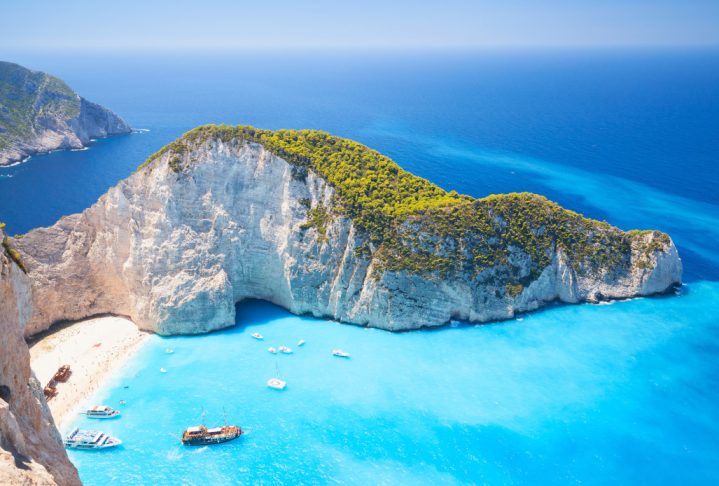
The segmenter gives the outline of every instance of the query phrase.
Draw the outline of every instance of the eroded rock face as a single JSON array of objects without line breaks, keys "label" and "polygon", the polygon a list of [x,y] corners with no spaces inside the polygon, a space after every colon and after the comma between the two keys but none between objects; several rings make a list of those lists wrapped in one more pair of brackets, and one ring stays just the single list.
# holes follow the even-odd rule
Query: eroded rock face
[{"label": "eroded rock face", "polygon": [[92,139],[131,132],[131,128],[126,122],[109,110],[77,95],[61,80],[42,72],[32,71],[15,64],[0,61],[0,166],[14,163],[22,160],[31,155],[59,149],[77,149],[87,146]]},{"label": "eroded rock face", "polygon": [[[556,248],[539,276],[516,292],[509,292],[501,273],[484,272],[481,279],[471,272],[448,275],[382,270],[374,247],[352,221],[333,210],[335,189],[311,170],[305,173],[253,142],[211,140],[185,153],[181,162],[168,153],[108,191],[96,204],[82,213],[66,217],[50,228],[33,230],[17,242],[33,281],[33,314],[25,333],[30,334],[46,329],[53,321],[79,319],[98,313],[128,315],[142,328],[163,334],[200,333],[234,325],[235,303],[247,298],[265,299],[296,313],[332,318],[344,322],[393,330],[404,330],[443,325],[453,318],[479,322],[513,317],[515,313],[536,309],[553,300],[576,302],[629,297],[663,292],[681,281],[681,262],[671,239],[658,233],[637,234],[623,258],[625,266],[599,273],[587,272]],[[322,230],[307,225],[309,210],[321,204],[331,215]],[[529,268],[528,255],[510,247],[510,259],[516,269]],[[188,168],[176,172],[177,164]]]},{"label": "eroded rock face", "polygon": [[[30,314],[32,297],[29,280],[19,267],[8,258],[4,251],[0,251],[0,338],[0,485],[79,485],[80,481],[75,467],[70,463],[42,393],[42,388],[32,373],[28,348],[23,338],[24,325]],[[0,229],[0,240],[5,236]]]}]

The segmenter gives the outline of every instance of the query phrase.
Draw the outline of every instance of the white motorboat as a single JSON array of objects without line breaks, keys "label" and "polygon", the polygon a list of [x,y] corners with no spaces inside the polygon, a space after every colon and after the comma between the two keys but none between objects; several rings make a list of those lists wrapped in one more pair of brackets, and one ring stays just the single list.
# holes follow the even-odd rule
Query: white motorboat
[{"label": "white motorboat", "polygon": [[276,354],[277,353],[277,349],[273,347],[269,347],[268,349],[268,353],[269,352],[273,354]]},{"label": "white motorboat", "polygon": [[291,348],[284,346],[280,346],[278,349],[281,353],[286,354],[292,354],[292,352],[293,352]]},{"label": "white motorboat", "polygon": [[298,340],[297,346],[300,347],[304,345],[305,344],[305,340],[300,340],[299,342]]},{"label": "white motorboat", "polygon": [[333,356],[345,358],[350,358],[351,356],[349,353],[340,349],[334,349],[332,352]]},{"label": "white motorboat", "polygon": [[168,371],[164,368],[160,368],[159,372],[160,371],[161,373],[165,373]]},{"label": "white motorboat", "polygon": [[166,348],[165,351],[166,354],[170,354],[174,353],[174,350],[171,348]]},{"label": "white motorboat", "polygon": [[66,448],[79,449],[101,449],[115,447],[123,443],[122,441],[116,438],[110,436],[104,432],[92,430],[82,430],[76,427],[71,433],[66,436],[63,442]]},{"label": "white motorboat", "polygon": [[102,405],[96,405],[83,412],[88,418],[95,419],[106,419],[115,418],[120,416],[120,412],[108,406]]},{"label": "white motorboat", "polygon": [[259,333],[255,332],[251,334],[251,337],[258,340],[264,340],[264,336]]}]

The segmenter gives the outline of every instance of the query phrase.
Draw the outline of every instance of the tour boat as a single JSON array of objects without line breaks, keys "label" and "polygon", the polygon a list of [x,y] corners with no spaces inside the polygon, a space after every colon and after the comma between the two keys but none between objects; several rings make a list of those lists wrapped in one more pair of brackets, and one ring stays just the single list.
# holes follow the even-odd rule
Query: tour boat
[{"label": "tour boat", "polygon": [[263,340],[264,338],[260,333],[254,332],[256,333],[252,333],[251,336],[252,337],[258,340]]},{"label": "tour boat", "polygon": [[299,342],[298,340],[297,346],[300,347],[304,345],[305,344],[305,340],[300,340]]},{"label": "tour boat", "polygon": [[290,354],[292,353],[292,349],[288,347],[284,346],[281,346],[277,349],[282,353],[286,354]]},{"label": "tour boat", "polygon": [[277,353],[277,349],[273,347],[269,347],[268,349],[268,353],[269,352],[273,354],[276,354]]},{"label": "tour boat", "polygon": [[241,435],[242,431],[239,426],[231,425],[226,425],[208,429],[204,424],[187,428],[183,433],[182,440],[183,445],[194,446],[212,445],[229,441],[235,439]]},{"label": "tour boat", "polygon": [[348,358],[350,358],[351,355],[348,353],[340,349],[334,349],[332,352],[333,355],[337,357]]},{"label": "tour boat", "polygon": [[101,449],[114,447],[122,444],[122,441],[103,432],[94,430],[82,430],[76,427],[64,440],[64,444],[66,448],[79,449]]},{"label": "tour boat", "polygon": [[89,418],[96,419],[107,419],[114,418],[120,416],[120,412],[111,408],[111,407],[103,405],[95,405],[87,410],[86,412],[82,412]]}]

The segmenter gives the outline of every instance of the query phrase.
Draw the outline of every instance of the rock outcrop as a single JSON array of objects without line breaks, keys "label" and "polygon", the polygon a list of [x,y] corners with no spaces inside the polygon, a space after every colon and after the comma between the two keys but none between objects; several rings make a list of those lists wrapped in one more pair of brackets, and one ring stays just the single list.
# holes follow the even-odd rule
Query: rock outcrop
[{"label": "rock outcrop", "polygon": [[25,333],[39,332],[58,320],[75,320],[103,312],[130,316],[140,328],[164,334],[203,333],[235,324],[235,303],[248,298],[266,299],[295,313],[332,318],[343,322],[392,330],[404,330],[443,325],[452,319],[480,322],[509,318],[556,300],[572,303],[661,293],[681,282],[681,262],[671,238],[657,231],[626,232],[565,210],[538,195],[524,194],[493,196],[479,200],[444,191],[426,181],[406,173],[388,159],[356,143],[318,132],[300,131],[267,132],[245,127],[209,127],[198,128],[152,157],[134,174],[114,187],[83,213],[65,217],[52,227],[34,230],[15,242],[33,280],[33,313]]},{"label": "rock outcrop", "polygon": [[108,109],[80,97],[61,80],[42,72],[32,71],[13,63],[0,62],[0,166],[14,163],[22,160],[31,155],[59,149],[78,149],[87,145],[91,139],[130,132],[131,128],[128,124]]},{"label": "rock outcrop", "polygon": [[[75,467],[70,463],[43,395],[42,388],[32,373],[29,352],[23,337],[23,330],[31,311],[31,289],[29,280],[19,266],[13,262],[6,248],[0,248],[0,337],[0,426],[0,485],[79,485],[80,481]],[[4,240],[4,233],[0,228],[0,240]]]}]

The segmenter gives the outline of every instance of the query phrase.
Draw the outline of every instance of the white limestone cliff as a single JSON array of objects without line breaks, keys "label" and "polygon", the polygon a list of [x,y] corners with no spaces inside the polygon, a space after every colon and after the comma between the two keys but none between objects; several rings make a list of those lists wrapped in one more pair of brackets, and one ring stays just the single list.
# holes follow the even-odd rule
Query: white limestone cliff
[{"label": "white limestone cliff", "polygon": [[[297,168],[256,143],[214,140],[204,142],[182,156],[185,170],[175,172],[170,154],[165,154],[114,187],[83,213],[65,217],[52,227],[34,230],[15,242],[29,268],[33,284],[33,312],[25,334],[37,333],[59,320],[74,320],[97,314],[109,313],[129,316],[140,328],[164,334],[200,333],[235,325],[235,304],[247,298],[265,299],[296,313],[332,318],[344,322],[399,331],[446,324],[451,318],[477,322],[510,318],[519,312],[534,310],[554,300],[572,303],[648,295],[664,291],[681,282],[681,262],[674,244],[665,235],[650,232],[634,236],[626,256],[627,267],[597,273],[577,271],[567,255],[557,248],[540,276],[512,296],[501,277],[479,280],[472,273],[444,276],[439,273],[381,270],[372,244],[368,253],[356,249],[368,246],[367,238],[349,219],[334,211],[326,226],[324,238],[315,227],[307,228],[308,208],[321,204],[332,213],[335,189],[314,171],[298,175]],[[510,247],[510,257],[520,270],[529,266],[528,255]]]},{"label": "white limestone cliff", "polygon": [[[4,249],[0,246],[0,337],[0,426],[0,485],[79,485],[80,481],[75,467],[70,463],[43,395],[42,388],[32,373],[28,348],[23,338],[24,326],[31,312],[31,289],[29,280],[20,268],[9,258]],[[5,237],[0,228],[0,241]]]}]

